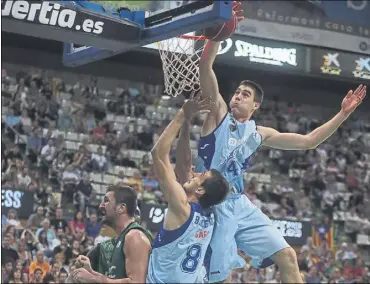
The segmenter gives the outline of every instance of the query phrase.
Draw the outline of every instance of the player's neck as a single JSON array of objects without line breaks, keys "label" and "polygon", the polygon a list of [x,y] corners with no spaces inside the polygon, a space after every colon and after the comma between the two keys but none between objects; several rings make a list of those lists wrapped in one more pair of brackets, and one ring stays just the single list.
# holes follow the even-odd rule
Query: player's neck
[{"label": "player's neck", "polygon": [[199,203],[198,200],[195,195],[194,195],[189,196],[188,194],[188,202],[197,203]]},{"label": "player's neck", "polygon": [[251,113],[251,115],[243,116],[243,117],[235,115],[233,115],[234,119],[240,123],[242,123],[246,122],[246,121],[251,119],[252,115]]},{"label": "player's neck", "polygon": [[131,223],[135,221],[135,219],[134,217],[130,217],[127,215],[123,215],[125,216],[122,216],[117,220],[116,225],[115,232],[116,230],[117,235],[121,234]]}]

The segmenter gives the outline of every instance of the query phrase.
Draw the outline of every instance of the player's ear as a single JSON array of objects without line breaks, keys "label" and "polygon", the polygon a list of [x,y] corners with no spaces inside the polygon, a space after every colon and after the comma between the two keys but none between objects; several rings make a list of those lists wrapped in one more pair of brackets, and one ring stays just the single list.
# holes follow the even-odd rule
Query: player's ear
[{"label": "player's ear", "polygon": [[195,194],[202,195],[205,193],[205,189],[202,187],[198,187],[195,192],[197,193]]},{"label": "player's ear", "polygon": [[125,209],[126,209],[126,204],[123,203],[118,206],[117,210],[119,214],[123,214]]},{"label": "player's ear", "polygon": [[253,110],[254,109],[255,110],[259,109],[260,105],[260,103],[256,102],[254,102]]}]

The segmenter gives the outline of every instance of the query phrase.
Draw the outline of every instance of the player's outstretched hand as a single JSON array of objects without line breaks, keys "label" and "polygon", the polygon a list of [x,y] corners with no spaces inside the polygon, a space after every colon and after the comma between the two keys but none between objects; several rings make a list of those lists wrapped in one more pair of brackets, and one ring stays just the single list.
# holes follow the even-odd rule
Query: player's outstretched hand
[{"label": "player's outstretched hand", "polygon": [[237,18],[238,22],[242,21],[243,20],[244,20],[243,12],[244,14],[244,12],[241,7],[241,2],[234,1],[233,4],[233,12]]},{"label": "player's outstretched hand", "polygon": [[83,268],[90,272],[92,271],[90,260],[88,257],[81,255],[79,256],[78,256],[75,262],[76,268]]},{"label": "player's outstretched hand", "polygon": [[366,94],[366,86],[361,85],[354,91],[350,90],[342,102],[341,109],[342,112],[347,115],[351,114],[361,103],[364,98],[365,98]]},{"label": "player's outstretched hand", "polygon": [[201,92],[200,92],[194,97],[195,93],[193,92],[190,97],[190,99],[186,101],[182,107],[185,117],[186,121],[192,119],[195,115],[203,113],[208,113],[210,112],[210,108],[212,107],[214,103],[211,98],[212,97],[207,97],[204,99],[201,98]]}]

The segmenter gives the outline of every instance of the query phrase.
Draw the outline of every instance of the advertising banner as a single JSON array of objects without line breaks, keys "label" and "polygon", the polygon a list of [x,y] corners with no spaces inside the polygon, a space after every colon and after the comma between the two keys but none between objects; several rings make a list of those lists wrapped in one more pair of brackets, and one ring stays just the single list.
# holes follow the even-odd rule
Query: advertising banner
[{"label": "advertising banner", "polygon": [[311,54],[311,73],[314,75],[321,75],[335,77],[339,77],[353,79],[357,79],[370,80],[370,56],[349,53],[338,51],[328,50],[324,49],[314,48]]},{"label": "advertising banner", "polygon": [[242,1],[246,19],[240,23],[237,32],[239,34],[284,41],[331,48],[339,48],[346,51],[370,54],[370,2],[366,0],[322,1],[263,1]]},{"label": "advertising banner", "polygon": [[[311,226],[311,222],[307,221],[299,221],[279,219],[272,219],[273,223],[276,227],[282,234],[288,243],[293,246],[298,245],[305,245],[307,237],[311,235],[312,230]],[[165,205],[151,204],[143,203],[141,208],[142,216],[142,221],[145,222],[148,229],[154,231],[159,231],[162,224],[165,216],[167,212],[167,208]]]},{"label": "advertising banner", "polygon": [[222,42],[216,59],[217,61],[226,63],[231,66],[234,65],[242,67],[249,65],[259,68],[271,68],[277,71],[291,70],[305,72],[306,68],[306,52],[307,48],[303,46],[282,42],[266,40],[236,35]]},{"label": "advertising banner", "polygon": [[33,212],[34,201],[34,197],[33,193],[21,190],[15,190],[8,188],[1,188],[2,200],[2,204],[1,208],[2,212],[2,215],[6,215],[11,208],[17,210],[18,216],[21,218],[28,219]]}]

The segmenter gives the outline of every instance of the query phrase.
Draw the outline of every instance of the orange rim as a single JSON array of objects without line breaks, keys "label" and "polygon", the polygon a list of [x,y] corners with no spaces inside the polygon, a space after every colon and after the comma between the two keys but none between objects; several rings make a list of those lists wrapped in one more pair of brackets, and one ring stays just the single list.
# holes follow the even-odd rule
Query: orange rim
[{"label": "orange rim", "polygon": [[187,35],[186,35],[185,34],[183,35],[178,36],[178,38],[186,39],[199,40],[206,40],[206,37],[204,36]]}]

